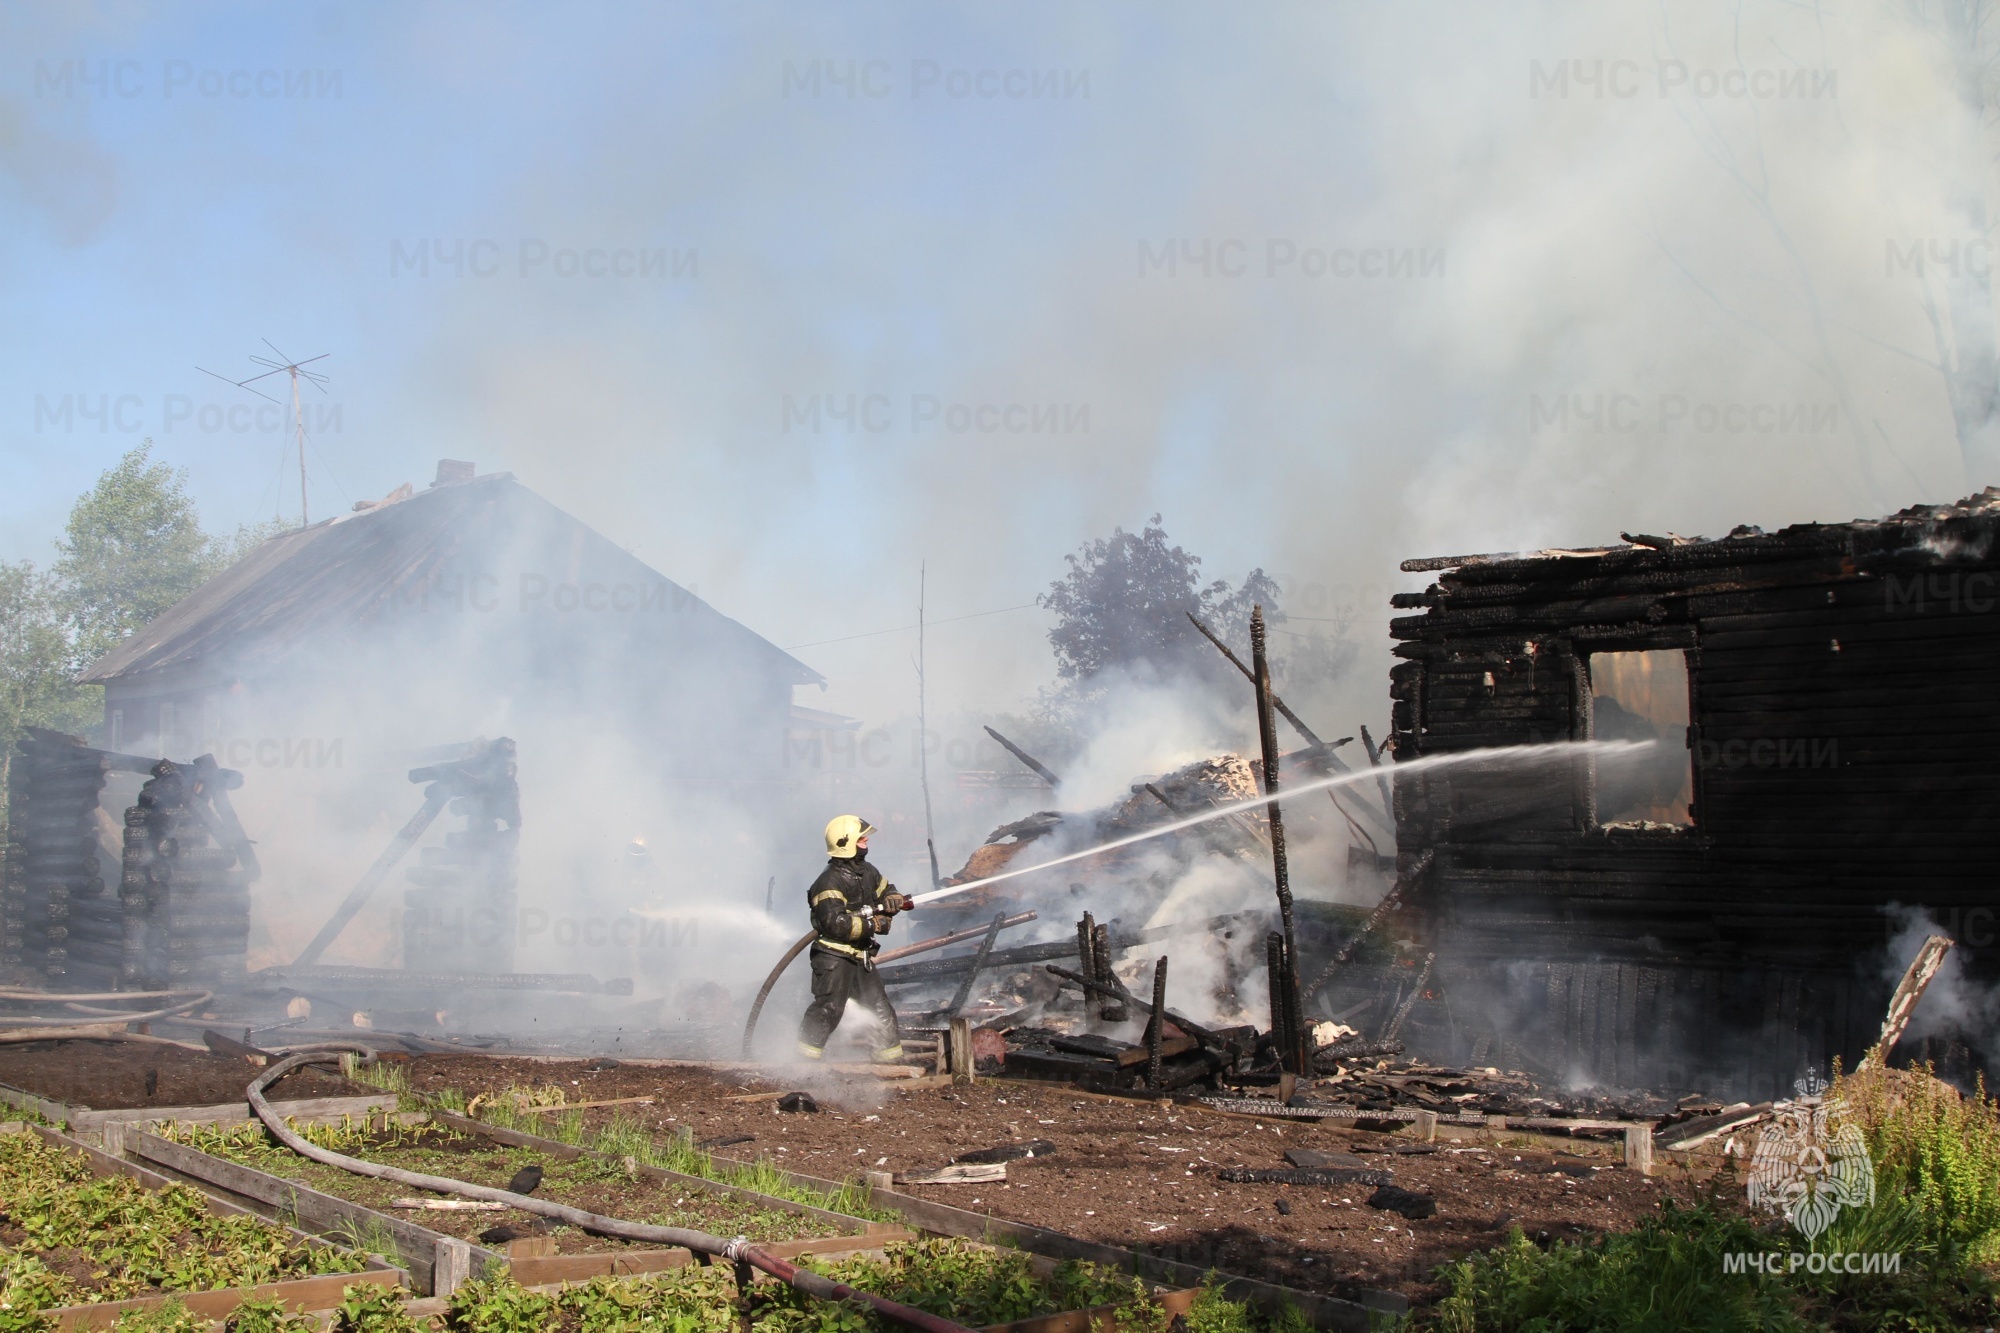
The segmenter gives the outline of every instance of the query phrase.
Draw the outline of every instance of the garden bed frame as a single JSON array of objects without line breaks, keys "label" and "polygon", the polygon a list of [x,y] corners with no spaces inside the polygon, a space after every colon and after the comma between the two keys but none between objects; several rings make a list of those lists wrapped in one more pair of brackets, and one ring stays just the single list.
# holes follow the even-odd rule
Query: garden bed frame
[{"label": "garden bed frame", "polygon": [[[200,1106],[116,1108],[100,1110],[60,1102],[0,1083],[0,1100],[56,1124],[66,1124],[77,1133],[101,1133],[106,1125],[174,1121],[185,1124],[233,1125],[256,1119],[246,1101]],[[371,1094],[272,1102],[273,1108],[285,1117],[311,1123],[396,1111],[398,1098],[394,1092],[379,1092]]]},{"label": "garden bed frame", "polygon": [[[307,1311],[329,1309],[340,1302],[345,1287],[359,1282],[393,1288],[411,1285],[408,1271],[365,1253],[363,1272],[321,1275],[244,1288],[227,1288],[196,1292],[167,1292],[154,1295],[41,1310],[61,1333],[110,1327],[127,1311],[155,1308],[177,1299],[191,1311],[216,1319],[226,1318],[244,1299],[276,1297],[285,1301],[289,1309]],[[59,1130],[41,1125],[27,1125],[24,1132],[31,1132],[53,1146],[80,1154],[96,1177],[123,1175],[152,1190],[189,1184],[108,1153]],[[251,1217],[286,1230],[297,1243],[315,1248],[349,1249],[331,1240],[271,1218],[203,1189],[208,1210],[218,1215]]]},{"label": "garden bed frame", "polygon": [[[107,1151],[163,1169],[211,1194],[252,1202],[260,1215],[296,1219],[300,1224],[325,1231],[379,1229],[394,1238],[398,1257],[420,1293],[446,1297],[464,1281],[508,1266],[522,1286],[676,1269],[701,1258],[682,1248],[615,1250],[574,1255],[541,1255],[500,1252],[434,1231],[408,1220],[156,1135],[136,1125],[120,1124],[106,1129]],[[903,1226],[875,1223],[698,1177],[638,1165],[640,1178],[692,1187],[832,1224],[841,1234],[758,1246],[785,1259],[808,1254],[850,1253],[916,1237]],[[432,1116],[437,1123],[510,1146],[526,1147],[562,1161],[594,1156],[570,1145],[488,1125],[440,1111]]]},{"label": "garden bed frame", "polygon": [[[1085,1260],[1123,1271],[1170,1289],[1198,1288],[1207,1278],[1210,1270],[1137,1251],[1083,1240],[1049,1229],[974,1212],[895,1191],[875,1173],[869,1173],[870,1199],[878,1206],[899,1214],[910,1227],[939,1235],[954,1236],[1018,1249],[1049,1258]],[[1387,1316],[1400,1316],[1409,1310],[1408,1299],[1394,1292],[1367,1291],[1358,1302],[1221,1273],[1225,1294],[1273,1313],[1287,1303],[1298,1308],[1316,1327],[1358,1333],[1379,1327]],[[518,1130],[505,1130],[447,1112],[433,1111],[439,1121],[493,1137],[499,1141],[564,1157],[593,1155],[575,1147]],[[793,1172],[764,1162],[788,1181],[805,1188],[830,1192],[842,1188],[841,1183]],[[715,1189],[736,1189],[703,1178],[640,1166],[640,1172],[660,1179]],[[841,1217],[781,1199],[770,1204],[826,1217]],[[747,1167],[754,1164],[714,1155],[710,1159],[723,1166]],[[1080,1324],[1051,1333],[1085,1333]],[[742,1190],[739,1196],[764,1200],[769,1197]]]}]

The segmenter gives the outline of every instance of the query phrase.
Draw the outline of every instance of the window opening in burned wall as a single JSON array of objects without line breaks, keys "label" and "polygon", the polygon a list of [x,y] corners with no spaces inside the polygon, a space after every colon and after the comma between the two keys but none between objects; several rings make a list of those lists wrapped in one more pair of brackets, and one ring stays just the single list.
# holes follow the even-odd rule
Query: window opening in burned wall
[{"label": "window opening in burned wall", "polygon": [[1687,654],[1679,649],[1651,650],[1591,653],[1587,659],[1590,688],[1591,734],[1594,739],[1658,742],[1650,752],[1629,757],[1603,758],[1596,763],[1596,821],[1604,827],[1691,827],[1692,756],[1687,744],[1691,715]]}]

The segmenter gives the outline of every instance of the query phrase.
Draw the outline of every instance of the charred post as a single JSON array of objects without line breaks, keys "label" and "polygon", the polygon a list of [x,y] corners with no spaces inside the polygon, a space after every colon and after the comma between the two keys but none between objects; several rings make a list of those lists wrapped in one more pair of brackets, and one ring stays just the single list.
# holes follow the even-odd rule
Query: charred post
[{"label": "charred post", "polygon": [[1149,1018],[1146,1035],[1147,1057],[1147,1086],[1156,1091],[1160,1090],[1163,1055],[1168,957],[1163,955],[1156,961],[1153,978],[1152,1012]]},{"label": "charred post", "polygon": [[[1273,990],[1273,1015],[1300,1013],[1295,978],[1296,934],[1281,809],[1277,796],[1279,788],[1279,762],[1262,605],[1253,607],[1251,622],[1252,659],[1263,770],[1263,781],[1272,852],[1274,881],[1279,908],[1284,958],[1289,961],[1278,973],[1294,977],[1288,998],[1280,999],[1280,991]],[[1285,1032],[1280,1049],[1283,1066],[1292,1073],[1310,1072],[1309,1058],[1295,1032]]]},{"label": "charred post", "polygon": [[1099,1013],[1100,1018],[1106,1023],[1124,1023],[1129,1017],[1127,1008],[1115,998],[1123,989],[1112,968],[1112,948],[1108,924],[1093,927],[1092,955],[1096,966],[1095,978],[1106,1001]]}]

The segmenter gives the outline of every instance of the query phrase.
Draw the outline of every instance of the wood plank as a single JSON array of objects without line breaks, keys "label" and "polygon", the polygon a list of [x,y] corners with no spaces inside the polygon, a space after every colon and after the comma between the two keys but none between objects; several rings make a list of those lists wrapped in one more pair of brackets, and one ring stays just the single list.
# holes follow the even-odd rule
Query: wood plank
[{"label": "wood plank", "polygon": [[[434,1283],[434,1258],[438,1243],[450,1238],[408,1221],[323,1192],[309,1186],[206,1154],[141,1130],[128,1130],[126,1142],[128,1153],[220,1189],[268,1205],[325,1234],[351,1228],[365,1231],[378,1225],[395,1240],[399,1256],[420,1291],[430,1292]],[[505,1262],[496,1252],[473,1246],[474,1271]]]},{"label": "wood plank", "polygon": [[0,1084],[0,1100],[23,1110],[31,1112],[53,1123],[64,1123],[70,1119],[71,1109],[65,1105],[7,1085]]},{"label": "wood plank", "polygon": [[58,1333],[111,1328],[128,1312],[156,1309],[178,1299],[191,1313],[213,1320],[227,1319],[246,1299],[279,1299],[293,1312],[323,1311],[340,1304],[347,1286],[361,1284],[393,1289],[402,1285],[403,1273],[398,1270],[379,1270],[368,1272],[319,1276],[257,1286],[201,1292],[178,1292],[155,1296],[44,1310],[42,1316],[53,1321]]},{"label": "wood plank", "polygon": [[[69,1121],[78,1130],[100,1129],[104,1124],[114,1122],[132,1124],[173,1121],[184,1124],[211,1124],[227,1126],[257,1119],[246,1101],[200,1106],[75,1110]],[[283,1117],[311,1121],[348,1117],[363,1118],[376,1113],[397,1110],[397,1093],[386,1093],[273,1102],[271,1108]]]},{"label": "wood plank", "polygon": [[[655,1250],[611,1252],[592,1254],[516,1258],[512,1262],[512,1276],[523,1286],[586,1281],[595,1277],[639,1274],[676,1270],[695,1262],[695,1256],[683,1247]],[[917,1233],[901,1227],[887,1228],[874,1233],[758,1244],[758,1249],[781,1258],[794,1259],[807,1255],[840,1255],[878,1249],[884,1245],[917,1239]]]},{"label": "wood plank", "polygon": [[[136,1163],[82,1141],[53,1128],[38,1125],[29,1127],[45,1141],[83,1156],[96,1175],[116,1174],[129,1177],[149,1189],[162,1189],[172,1186],[188,1186],[189,1182],[152,1171]],[[334,1241],[280,1221],[275,1221],[207,1190],[201,1190],[208,1211],[221,1216],[244,1216],[282,1228],[296,1243],[317,1247],[335,1246]],[[369,1269],[391,1272],[407,1277],[400,1268],[365,1254],[363,1258]]]}]

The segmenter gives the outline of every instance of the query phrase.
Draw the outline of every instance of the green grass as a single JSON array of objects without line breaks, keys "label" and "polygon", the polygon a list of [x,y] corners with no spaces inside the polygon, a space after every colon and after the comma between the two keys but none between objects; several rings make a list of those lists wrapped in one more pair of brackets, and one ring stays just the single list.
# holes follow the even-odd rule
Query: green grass
[{"label": "green grass", "polygon": [[349,1080],[384,1091],[398,1094],[400,1107],[402,1099],[412,1093],[404,1063],[384,1060],[363,1061],[357,1054],[349,1052],[340,1057],[341,1072]]},{"label": "green grass", "polygon": [[877,1221],[897,1221],[900,1215],[874,1206],[864,1185],[844,1181],[831,1191],[793,1182],[780,1168],[762,1159],[746,1164],[723,1164],[694,1146],[687,1130],[661,1138],[632,1116],[617,1110],[605,1126],[594,1130],[586,1125],[584,1112],[531,1114],[521,1111],[517,1093],[532,1097],[532,1090],[511,1090],[496,1097],[479,1101],[477,1119],[497,1127],[535,1134],[620,1161],[629,1159],[643,1165],[730,1185],[851,1217]]},{"label": "green grass", "polygon": [[[576,1191],[630,1178],[623,1158],[587,1154],[566,1161],[533,1148],[507,1145],[438,1125],[402,1126],[373,1130],[350,1123],[292,1126],[313,1144],[377,1163],[499,1188],[524,1165],[540,1165],[546,1173],[538,1197],[577,1203]],[[641,1184],[645,1205],[624,1208],[629,1220],[774,1241],[825,1235],[840,1229],[836,1224],[694,1187]],[[367,1178],[297,1156],[255,1123],[225,1128],[197,1125],[167,1127],[167,1136],[218,1157],[319,1188],[373,1209],[386,1209],[392,1198],[412,1192],[407,1187]],[[416,1219],[433,1229],[467,1235],[497,1220],[481,1214],[429,1214]],[[350,1228],[337,1238],[361,1251],[396,1255],[394,1240],[377,1224],[365,1234]],[[617,1248],[613,1240],[600,1248]]]},{"label": "green grass", "polygon": [[[1423,1321],[1449,1333],[1562,1333],[1602,1328],[1668,1333],[1672,1330],[1951,1330],[2000,1324],[2000,1296],[1991,1267],[2000,1261],[2000,1107],[1980,1088],[1966,1097],[1921,1069],[1869,1069],[1837,1078],[1828,1096],[1865,1137],[1876,1172],[1876,1201],[1866,1208],[1843,1208],[1826,1231],[1810,1242],[1775,1218],[1746,1216],[1735,1201],[1664,1210],[1627,1233],[1542,1250],[1516,1231],[1504,1245],[1441,1270],[1448,1294]],[[1724,1254],[1774,1252],[1901,1255],[1901,1269],[1893,1274],[1725,1272]]]},{"label": "green grass", "polygon": [[[1037,1276],[1024,1256],[950,1239],[891,1245],[882,1260],[864,1256],[819,1261],[814,1267],[837,1281],[973,1327],[1100,1305],[1116,1305],[1118,1333],[1165,1333],[1169,1320],[1132,1277],[1089,1264],[1065,1263],[1046,1278]],[[735,1333],[743,1312],[730,1268],[719,1265],[619,1281],[599,1279],[552,1294],[526,1291],[504,1275],[467,1284],[453,1295],[444,1326],[453,1333],[534,1333],[557,1326],[593,1333],[645,1328],[687,1333]],[[760,1281],[753,1287],[751,1318],[760,1333],[886,1333],[894,1328],[863,1305],[820,1302],[774,1282]],[[1209,1301],[1209,1321],[1191,1333],[1263,1333],[1266,1328],[1217,1293]],[[1301,1325],[1281,1328],[1275,1333],[1306,1333]],[[1213,1318],[1226,1308],[1230,1323]]]},{"label": "green grass", "polygon": [[[1992,1325],[2000,1316],[1995,1286],[1980,1269],[1946,1263],[1920,1248],[1924,1226],[1907,1201],[1879,1198],[1875,1209],[1847,1211],[1810,1247],[1788,1228],[1707,1203],[1686,1209],[1670,1204],[1629,1232],[1612,1234],[1584,1244],[1559,1242],[1543,1250],[1516,1229],[1504,1244],[1441,1270],[1448,1295],[1422,1317],[1424,1325],[1449,1333],[1581,1333],[1606,1328],[1641,1333],[1737,1333],[1830,1329],[1934,1333]],[[1810,1251],[1902,1253],[1904,1266],[1899,1274],[1728,1273],[1725,1254]]]}]

